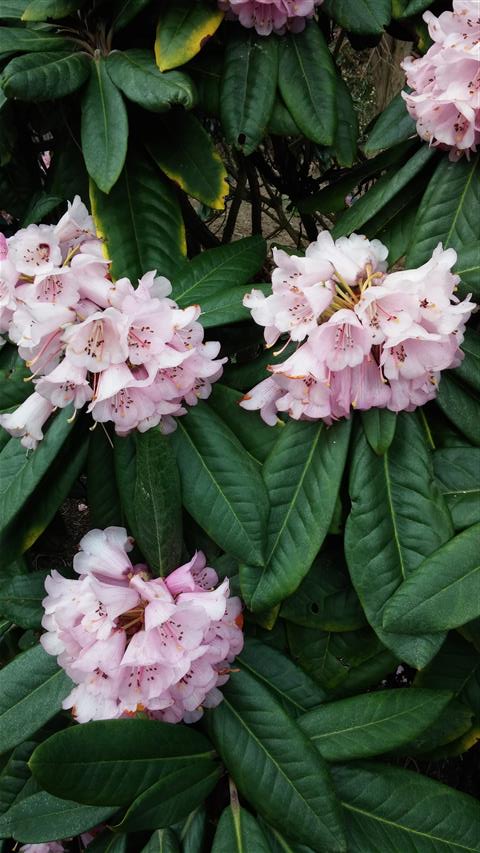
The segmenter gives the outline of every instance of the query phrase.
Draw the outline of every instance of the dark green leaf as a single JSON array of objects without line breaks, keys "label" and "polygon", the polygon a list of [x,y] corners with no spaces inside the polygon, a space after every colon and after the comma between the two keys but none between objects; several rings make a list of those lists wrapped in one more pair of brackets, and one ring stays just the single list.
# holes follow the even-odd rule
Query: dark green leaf
[{"label": "dark green leaf", "polygon": [[157,137],[148,143],[148,151],[162,171],[187,194],[199,200],[212,209],[223,210],[225,206],[225,198],[229,192],[226,169],[215,147],[212,139],[195,116],[183,111],[175,111],[159,123]]},{"label": "dark green leaf", "polygon": [[395,435],[397,414],[386,409],[376,409],[374,408],[367,411],[362,411],[361,416],[363,428],[368,442],[373,450],[379,455],[383,455],[389,448]]},{"label": "dark green leaf", "polygon": [[468,440],[479,447],[480,444],[480,433],[478,427],[480,415],[480,397],[470,388],[455,378],[455,374],[444,372],[439,383],[439,390],[436,401],[441,410],[447,417]]},{"label": "dark green leaf", "polygon": [[463,360],[456,370],[454,375],[473,389],[480,394],[480,336],[478,332],[467,328],[465,334],[461,347],[464,354]]},{"label": "dark green leaf", "polygon": [[137,525],[137,520],[135,508],[134,493],[136,478],[136,443],[134,435],[121,437],[115,435],[113,457],[116,482],[118,489],[122,511],[127,521],[127,525],[130,530],[135,530]]},{"label": "dark green leaf", "polygon": [[410,116],[407,110],[406,105],[401,93],[398,93],[377,118],[373,127],[368,136],[367,142],[364,146],[364,150],[366,154],[371,154],[398,144],[413,135],[416,131],[415,121]]},{"label": "dark green leaf", "polygon": [[420,637],[393,634],[382,629],[382,619],[385,606],[400,584],[413,574],[425,557],[432,553],[452,536],[453,528],[445,502],[433,477],[430,455],[422,427],[414,414],[401,413],[398,417],[395,437],[388,451],[382,456],[377,456],[368,444],[363,430],[359,432],[354,452],[350,480],[351,512],[346,524],[345,551],[351,578],[370,623],[384,644],[413,666],[420,667],[425,665],[437,651],[444,639],[441,634]]},{"label": "dark green leaf", "polygon": [[220,111],[227,142],[247,155],[254,151],[265,134],[273,108],[277,84],[278,68],[277,40],[273,37],[267,39],[252,32],[247,32],[239,27],[237,32],[231,36],[227,43],[220,97]]},{"label": "dark green leaf", "polygon": [[181,853],[181,849],[177,838],[172,829],[165,828],[156,831],[151,837],[146,846],[142,849],[141,853]]},{"label": "dark green leaf", "polygon": [[133,799],[160,782],[165,784],[171,774],[183,771],[185,776],[194,765],[210,765],[213,754],[211,744],[203,735],[189,727],[142,719],[123,719],[88,723],[61,731],[52,736],[35,750],[30,763],[33,775],[46,790],[57,796],[74,797],[77,802],[92,805],[128,805]]},{"label": "dark green leaf", "polygon": [[63,670],[59,669],[55,659],[46,653],[41,646],[36,645],[13,660],[0,671],[0,752],[4,752],[23,741],[35,732],[58,712],[71,687],[71,682]]},{"label": "dark green leaf", "polygon": [[359,133],[358,121],[352,97],[349,89],[339,74],[338,74],[335,81],[338,116],[338,120],[334,144],[335,157],[339,165],[344,166],[351,167],[356,159],[357,149],[357,141]]},{"label": "dark green leaf", "polygon": [[111,808],[96,808],[83,805],[67,800],[54,797],[42,791],[20,801],[11,808],[0,820],[0,836],[5,834],[13,836],[17,841],[26,842],[40,842],[79,834],[95,827],[110,817],[115,810]]},{"label": "dark green leaf", "polygon": [[179,834],[182,845],[182,853],[201,853],[204,849],[205,834],[207,823],[207,815],[205,807],[202,805],[193,811],[186,819]]},{"label": "dark green leaf", "polygon": [[352,586],[342,553],[329,547],[322,549],[309,572],[295,593],[282,603],[281,616],[291,622],[305,627],[318,628],[324,631],[351,631],[363,627],[367,622],[355,591]]},{"label": "dark green leaf", "polygon": [[3,71],[2,76],[3,89],[8,98],[14,98],[27,101],[41,101],[57,99],[70,94],[80,88],[89,76],[91,63],[87,56],[81,53],[62,54],[54,51],[47,53],[39,52],[17,57],[11,61]]},{"label": "dark green leaf", "polygon": [[393,169],[382,177],[344,213],[340,217],[332,232],[335,239],[359,229],[379,211],[387,205],[413,178],[417,176],[435,154],[435,150],[426,146],[421,148],[408,160],[406,164],[397,169]]},{"label": "dark green leaf", "polygon": [[44,613],[41,602],[46,595],[45,586],[45,579],[47,572],[42,571],[29,574],[22,574],[0,581],[0,615],[23,628],[40,628],[42,618]]},{"label": "dark green leaf", "polygon": [[281,431],[278,441],[274,446],[264,465],[264,479],[271,506],[269,520],[265,568],[260,571],[249,565],[240,568],[242,594],[252,610],[264,610],[275,605],[294,591],[307,573],[328,531],[333,514],[347,454],[350,431],[350,421],[345,421],[327,429],[323,423],[310,423],[290,421]]},{"label": "dark green leaf", "polygon": [[144,433],[138,433],[136,437],[136,474],[134,498],[137,523],[133,532],[142,553],[155,574],[165,575],[174,570],[179,564],[182,550],[182,525],[180,483],[176,460],[170,440],[157,429],[152,429]]},{"label": "dark green leaf", "polygon": [[336,95],[336,76],[332,58],[329,49],[317,24],[312,22],[299,34],[289,33],[281,38],[279,56],[279,86],[282,97],[291,115],[298,126],[308,139],[323,145],[334,145],[337,122]]},{"label": "dark green leaf", "polygon": [[232,798],[231,805],[224,809],[217,826],[210,853],[246,853],[250,851],[257,853],[270,853],[270,848],[260,825],[250,813],[239,806],[238,797]]},{"label": "dark green leaf", "polygon": [[87,845],[90,847],[89,853],[127,853],[127,845],[128,837],[124,834],[113,833],[108,829],[97,835],[96,833],[94,840]]},{"label": "dark green leaf", "polygon": [[223,12],[213,6],[206,0],[196,0],[192,4],[191,0],[171,0],[162,7],[162,11],[158,24],[155,46],[155,54],[158,67],[163,71],[183,65],[199,52],[209,38],[215,33],[223,18]]},{"label": "dark green leaf", "polygon": [[26,8],[22,15],[22,21],[44,21],[50,19],[57,19],[62,18],[77,10],[83,4],[84,0],[32,0],[26,4]]},{"label": "dark green leaf", "polygon": [[440,748],[447,746],[465,735],[471,731],[474,714],[473,710],[460,701],[452,699],[433,723],[419,735],[403,746],[395,750],[393,754],[411,756],[417,754],[421,756],[426,754],[430,757]]},{"label": "dark green leaf", "polygon": [[456,249],[467,244],[471,244],[478,239],[476,210],[480,201],[480,182],[478,178],[478,168],[480,157],[476,156],[469,160],[464,159],[454,163],[443,157],[431,179],[418,210],[412,235],[412,240],[407,257],[407,267],[413,268],[421,265],[429,259],[438,243],[442,241],[444,249],[451,246]]},{"label": "dark green leaf", "polygon": [[446,499],[456,531],[461,530],[480,521],[480,485],[478,475],[480,468],[480,448],[466,447],[451,447],[439,450],[433,454],[434,468],[436,478]]},{"label": "dark green leaf", "polygon": [[341,824],[327,769],[315,748],[264,686],[245,671],[232,674],[224,693],[224,699],[220,706],[208,715],[208,725],[218,750],[242,795],[268,820],[293,839],[314,845],[318,850],[345,851]]},{"label": "dark green leaf", "polygon": [[459,293],[463,298],[472,292],[475,301],[480,301],[480,254],[477,240],[473,243],[465,243],[457,247],[457,262],[453,270],[461,277],[461,282],[459,286]]},{"label": "dark green leaf", "polygon": [[358,0],[354,3],[349,0],[325,0],[324,11],[334,19],[340,26],[353,33],[368,34],[374,34],[381,33],[390,20],[391,14],[391,0]]},{"label": "dark green leaf", "polygon": [[147,6],[150,0],[121,0],[121,2],[116,4],[121,8],[119,8],[114,21],[113,27],[116,32],[125,27],[143,8]]},{"label": "dark green leaf", "polygon": [[248,638],[245,643],[244,649],[237,661],[245,670],[252,674],[267,687],[290,715],[297,716],[320,704],[326,696],[325,692],[285,655],[253,638]]},{"label": "dark green leaf", "polygon": [[91,527],[104,528],[110,526],[123,526],[124,518],[118,488],[115,477],[115,469],[114,450],[107,432],[103,429],[97,427],[93,432],[90,439],[87,461],[87,500]]},{"label": "dark green leaf", "polygon": [[124,818],[117,828],[128,832],[159,828],[173,824],[185,818],[192,809],[200,805],[215,786],[222,772],[220,765],[210,757],[190,760],[188,767],[185,763],[176,768],[172,768],[166,777],[148,789],[135,800],[127,811]]},{"label": "dark green leaf", "polygon": [[480,598],[478,594],[480,575],[480,522],[460,533],[424,560],[416,571],[402,583],[386,606],[383,619],[384,628],[402,633],[422,634],[431,631],[441,631],[460,626],[480,615]]},{"label": "dark green leaf", "polygon": [[346,813],[348,850],[354,853],[363,853],[367,850],[380,850],[384,853],[397,853],[408,850],[423,853],[444,850],[450,853],[461,852],[478,853],[478,828],[480,821],[480,806],[472,797],[413,772],[376,763],[360,762],[356,765],[338,766],[332,770],[336,788]]},{"label": "dark green leaf", "polygon": [[263,558],[264,542],[268,509],[268,500],[258,467],[226,424],[204,403],[199,403],[185,418],[179,419],[177,429],[172,436],[180,472],[184,505],[192,516],[218,545],[238,559],[261,565]]},{"label": "dark green leaf", "polygon": [[126,275],[134,283],[148,271],[156,269],[159,275],[171,276],[183,263],[186,252],[185,231],[177,199],[160,172],[143,152],[134,150],[130,153],[119,179],[108,196],[91,184],[91,205],[97,231],[104,239],[108,255],[112,260],[112,273],[115,279]]},{"label": "dark green leaf", "polygon": [[429,727],[451,700],[452,694],[445,691],[412,689],[393,689],[380,691],[326,703],[308,713],[299,719],[299,724],[325,759],[329,761],[343,761],[380,755],[407,743]]},{"label": "dark green leaf", "polygon": [[8,409],[21,403],[32,393],[31,384],[25,381],[30,375],[30,371],[26,368],[25,363],[18,354],[18,348],[8,342],[0,349],[0,410]]},{"label": "dark green leaf", "polygon": [[251,413],[239,407],[238,404],[242,398],[242,393],[217,381],[213,387],[212,393],[209,399],[209,405],[224,421],[236,435],[245,448],[259,463],[263,463],[278,439],[282,427],[279,423],[273,427],[267,425],[261,419],[252,417]]},{"label": "dark green leaf", "polygon": [[12,752],[2,770],[0,774],[0,815],[3,815],[12,805],[16,801],[22,799],[22,793],[30,777],[30,773],[27,762],[32,752],[36,745],[34,741],[26,741],[17,746]]},{"label": "dark green leaf", "polygon": [[184,73],[175,71],[162,73],[156,64],[153,53],[147,50],[139,49],[131,49],[124,51],[114,51],[107,57],[107,67],[109,75],[115,84],[128,98],[146,109],[156,112],[168,111],[173,104],[180,104],[189,110],[195,103],[195,92],[190,78]]},{"label": "dark green leaf", "polygon": [[108,194],[119,177],[124,165],[127,150],[128,130],[128,120],[125,105],[121,94],[109,76],[105,58],[99,56],[91,65],[91,76],[82,100],[81,141],[87,171],[99,189]]},{"label": "dark green leaf", "polygon": [[48,30],[39,30],[22,27],[17,28],[13,27],[0,27],[0,53],[4,58],[12,54],[19,52],[25,52],[59,50],[67,50],[72,46],[68,39],[60,37]]}]

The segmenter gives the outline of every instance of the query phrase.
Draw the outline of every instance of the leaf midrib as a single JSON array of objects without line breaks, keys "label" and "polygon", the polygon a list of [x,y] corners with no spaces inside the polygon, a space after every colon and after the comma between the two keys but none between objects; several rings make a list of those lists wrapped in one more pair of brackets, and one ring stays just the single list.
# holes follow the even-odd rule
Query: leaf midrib
[{"label": "leaf midrib", "polygon": [[338,730],[331,730],[321,734],[309,736],[312,741],[320,740],[324,738],[328,738],[332,736],[369,728],[404,716],[411,715],[420,710],[425,706],[430,704],[430,700],[423,700],[422,702],[409,708],[382,718],[363,723]]}]

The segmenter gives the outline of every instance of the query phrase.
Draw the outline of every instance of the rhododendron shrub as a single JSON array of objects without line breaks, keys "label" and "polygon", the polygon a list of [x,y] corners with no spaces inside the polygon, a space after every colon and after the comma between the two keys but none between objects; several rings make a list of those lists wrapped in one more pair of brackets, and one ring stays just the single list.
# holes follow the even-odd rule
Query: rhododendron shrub
[{"label": "rhododendron shrub", "polygon": [[478,759],[480,373],[479,156],[479,0],[254,0],[29,0],[0,3],[0,853],[223,853],[289,850],[322,853],[479,850]]}]

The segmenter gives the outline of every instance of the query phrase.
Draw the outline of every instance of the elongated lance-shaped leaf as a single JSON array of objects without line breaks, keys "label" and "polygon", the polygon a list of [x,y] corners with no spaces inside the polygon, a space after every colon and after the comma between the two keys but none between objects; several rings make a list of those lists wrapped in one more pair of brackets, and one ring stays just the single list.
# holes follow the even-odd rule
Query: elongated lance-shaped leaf
[{"label": "elongated lance-shaped leaf", "polygon": [[189,110],[195,103],[195,92],[193,84],[189,77],[183,72],[174,71],[162,73],[155,63],[154,56],[150,51],[139,49],[132,49],[125,51],[112,51],[107,58],[107,67],[109,75],[115,84],[125,95],[129,99],[143,107],[154,112],[167,112],[174,103],[181,105]]},{"label": "elongated lance-shaped leaf", "polygon": [[37,645],[20,655],[4,667],[0,673],[0,754],[20,743],[34,733],[60,710],[62,704],[73,684],[63,670],[59,669],[55,659],[46,653],[41,646]]},{"label": "elongated lance-shaped leaf", "polygon": [[402,413],[398,416],[395,437],[389,449],[381,458],[370,447],[363,431],[359,430],[354,448],[350,480],[351,512],[347,521],[345,533],[345,553],[352,580],[370,623],[383,643],[400,657],[415,667],[423,667],[438,650],[445,636],[440,633],[417,636],[386,632],[382,627],[383,611],[388,601],[397,589],[418,567],[423,560],[453,535],[453,526],[443,497],[433,477],[430,453],[423,429],[415,414]]},{"label": "elongated lance-shaped leaf", "polygon": [[399,92],[392,100],[386,108],[381,112],[368,136],[367,141],[364,146],[365,153],[371,154],[398,144],[416,133],[415,122],[408,113],[405,101]]},{"label": "elongated lance-shaped leaf", "polygon": [[250,608],[260,611],[272,607],[294,592],[307,573],[328,531],[333,514],[346,459],[351,425],[350,421],[344,421],[329,429],[322,423],[310,423],[290,421],[282,431],[264,465],[264,479],[271,506],[268,525],[267,556],[265,567],[260,571],[249,565],[242,566],[240,572],[242,593]]},{"label": "elongated lance-shaped leaf", "polygon": [[334,767],[332,771],[336,789],[345,811],[347,826],[348,850],[354,853],[362,853],[367,850],[380,850],[384,853],[397,853],[408,850],[418,853],[436,853],[441,850],[447,853],[477,853],[479,846],[480,805],[471,797],[414,772],[378,763],[360,762],[352,765]]},{"label": "elongated lance-shaped leaf", "polygon": [[233,674],[224,690],[224,700],[214,711],[208,714],[207,724],[213,740],[239,791],[262,816],[293,839],[332,853],[346,850],[338,808],[333,793],[327,768],[320,756],[308,739],[271,694],[255,677],[243,670]]},{"label": "elongated lance-shaped leaf", "polygon": [[342,761],[370,757],[385,753],[410,741],[430,726],[438,717],[452,699],[452,693],[445,691],[413,689],[395,689],[366,694],[326,703],[299,718],[299,725],[311,739],[324,758],[330,761]]},{"label": "elongated lance-shaped leaf", "polygon": [[79,834],[87,831],[105,821],[114,813],[115,809],[111,807],[105,808],[87,806],[65,799],[52,796],[43,791],[23,799],[14,805],[0,820],[0,837],[13,836],[17,841],[26,842],[46,842],[54,838],[62,838]]},{"label": "elongated lance-shaped leaf", "polygon": [[480,615],[480,522],[460,533],[427,558],[419,567],[398,589],[385,608],[383,624],[387,631],[392,630],[402,633],[423,633],[429,631],[442,631],[461,626]]},{"label": "elongated lance-shaped leaf", "polygon": [[256,148],[266,132],[274,104],[277,84],[278,68],[277,39],[268,39],[240,28],[228,41],[225,56],[220,96],[220,107],[222,123],[228,143],[240,150],[245,155],[251,154]]},{"label": "elongated lance-shaped leaf", "polygon": [[64,54],[52,51],[47,53],[40,52],[14,58],[3,71],[2,77],[3,89],[7,97],[28,101],[36,101],[51,100],[64,97],[79,89],[88,78],[90,71],[90,61],[86,55],[79,53],[68,53]]},{"label": "elongated lance-shaped leaf", "polygon": [[128,119],[123,97],[109,76],[105,58],[100,56],[91,63],[91,76],[82,100],[81,137],[82,149],[88,173],[102,192],[109,193],[121,173],[126,158],[128,134]]}]

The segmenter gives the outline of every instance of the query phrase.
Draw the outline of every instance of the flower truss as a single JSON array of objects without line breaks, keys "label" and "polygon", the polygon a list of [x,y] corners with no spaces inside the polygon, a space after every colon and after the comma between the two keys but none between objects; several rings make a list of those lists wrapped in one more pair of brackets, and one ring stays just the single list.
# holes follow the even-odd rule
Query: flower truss
[{"label": "flower truss", "polygon": [[304,29],[306,19],[312,17],[316,6],[324,0],[218,0],[219,7],[233,17],[237,17],[243,26],[249,28],[255,28],[258,33],[264,36],[274,32],[282,35],[287,29],[294,32],[299,32]]},{"label": "flower truss", "polygon": [[402,93],[411,116],[417,121],[417,133],[431,144],[450,149],[450,159],[456,160],[465,152],[476,151],[476,146],[480,140],[480,0],[453,0],[453,11],[445,11],[438,17],[428,10],[423,15],[434,43],[423,57],[416,59],[408,56],[402,64],[407,76],[407,83],[413,89],[411,93]]},{"label": "flower truss", "polygon": [[277,266],[272,275],[272,294],[266,297],[256,289],[244,297],[244,304],[250,309],[254,320],[265,328],[264,337],[268,346],[273,346],[281,335],[288,334],[288,340],[300,344],[293,355],[269,368],[273,376],[264,380],[244,397],[240,405],[247,409],[260,411],[267,424],[276,424],[277,413],[287,412],[294,419],[324,420],[328,423],[341,417],[348,417],[352,407],[362,410],[384,406],[394,411],[412,410],[436,396],[441,371],[459,365],[463,356],[460,348],[466,323],[475,305],[468,298],[461,303],[453,293],[460,278],[450,272],[457,258],[454,249],[443,250],[440,243],[429,261],[418,269],[386,273],[387,248],[381,243],[356,234],[333,241],[329,232],[322,232],[307,249],[305,257],[290,256],[283,251],[273,250]]},{"label": "flower truss", "polygon": [[40,638],[44,649],[55,657],[76,685],[62,706],[71,709],[78,722],[127,716],[143,711],[153,718],[169,722],[194,721],[202,717],[203,707],[215,707],[223,697],[218,688],[228,680],[232,662],[243,646],[241,601],[236,597],[229,597],[229,583],[227,579],[218,585],[218,577],[200,552],[165,578],[153,578],[145,564],[132,565],[128,555],[134,544],[124,528],[110,527],[104,530],[93,530],[84,536],[73,564],[80,578],[70,581],[54,570],[46,579],[47,596],[43,602],[45,613],[42,623],[47,632]]},{"label": "flower truss", "polygon": [[181,309],[169,296],[172,287],[167,279],[148,271],[140,280],[136,289],[127,277],[111,282],[109,275],[109,261],[104,259],[101,241],[95,236],[93,222],[82,202],[77,196],[57,225],[30,225],[7,240],[0,234],[0,332],[6,332],[31,370],[35,391],[15,412],[1,415],[0,424],[13,435],[20,437],[25,447],[33,449],[43,436],[43,426],[53,410],[73,404],[75,411],[86,405],[95,422],[113,421],[117,433],[125,434],[134,429],[144,431],[159,424],[165,433],[175,429],[174,417],[185,414],[184,404],[194,405],[198,399],[208,397],[212,383],[221,375],[223,361],[216,359],[221,345],[216,342],[203,342],[203,327],[197,322],[201,308],[196,305]]}]

